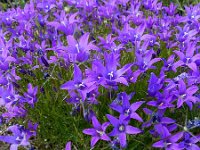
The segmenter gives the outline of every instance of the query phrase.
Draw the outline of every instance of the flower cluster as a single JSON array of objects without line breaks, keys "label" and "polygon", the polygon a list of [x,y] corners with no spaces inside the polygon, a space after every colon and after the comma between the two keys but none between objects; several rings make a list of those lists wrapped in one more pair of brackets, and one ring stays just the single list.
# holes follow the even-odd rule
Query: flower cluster
[{"label": "flower cluster", "polygon": [[[112,149],[122,149],[127,147],[131,138],[135,138],[148,132],[152,138],[152,147],[170,150],[196,150],[200,149],[198,145],[200,141],[200,116],[193,116],[183,121],[186,117],[175,118],[174,114],[180,115],[181,111],[185,116],[187,111],[198,113],[200,108],[199,86],[200,82],[200,49],[199,45],[200,25],[200,4],[193,6],[185,6],[184,15],[178,10],[176,5],[172,3],[167,7],[156,0],[31,0],[23,7],[11,8],[5,11],[0,11],[1,16],[0,22],[0,127],[5,125],[12,135],[0,135],[0,141],[11,144],[10,150],[16,150],[18,146],[31,146],[29,139],[36,134],[38,124],[32,124],[28,115],[29,109],[33,109],[40,99],[40,95],[45,94],[44,86],[47,82],[53,86],[59,84],[59,89],[54,88],[55,91],[60,90],[66,92],[65,101],[72,106],[72,115],[76,112],[80,112],[88,123],[92,123],[93,127],[84,129],[83,133],[91,136],[91,148],[95,147],[97,142],[101,140],[108,143]],[[107,108],[109,113],[99,117],[95,108],[102,106],[102,101],[110,102]],[[40,79],[38,74],[43,74],[45,82],[33,82]],[[20,117],[24,120],[23,125],[14,124]],[[66,143],[66,150],[70,150],[74,141]],[[102,125],[97,118],[102,118]],[[63,70],[68,77],[62,75]],[[33,78],[32,82],[27,78]]]}]

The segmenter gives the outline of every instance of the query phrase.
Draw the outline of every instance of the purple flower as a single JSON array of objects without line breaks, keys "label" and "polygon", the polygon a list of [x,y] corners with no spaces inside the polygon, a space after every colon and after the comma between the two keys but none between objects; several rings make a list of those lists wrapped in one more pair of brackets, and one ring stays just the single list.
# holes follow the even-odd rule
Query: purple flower
[{"label": "purple flower", "polygon": [[170,135],[170,131],[174,131],[172,130],[176,129],[176,126],[172,126],[170,125],[174,125],[172,124],[176,122],[172,119],[168,117],[164,117],[165,110],[164,109],[160,110],[156,111],[158,112],[153,112],[153,111],[146,108],[142,109],[144,110],[145,114],[150,115],[151,119],[143,124],[143,127],[150,127],[153,123],[154,127],[154,130],[151,130],[151,132],[153,135],[157,135],[158,134],[162,137],[164,137]]},{"label": "purple flower", "polygon": [[192,137],[191,137],[189,133],[185,132],[184,133],[184,138],[179,144],[179,148],[183,149],[192,150],[199,150],[200,148],[197,144],[199,141],[200,143],[200,135]]},{"label": "purple flower", "polygon": [[107,88],[107,85],[112,86],[116,84],[117,83],[121,83],[128,86],[128,83],[126,79],[123,75],[126,72],[131,68],[132,64],[127,64],[121,68],[122,69],[117,70],[117,66],[119,66],[117,58],[119,56],[113,53],[109,54],[105,53],[104,55],[105,59],[105,66],[103,65],[101,61],[94,61],[93,64],[94,71],[90,71],[88,75],[91,81],[95,81],[103,86]]},{"label": "purple flower", "polygon": [[61,88],[62,89],[64,89],[70,91],[77,90],[80,94],[82,98],[82,100],[85,100],[87,93],[88,93],[95,89],[96,88],[94,84],[93,86],[93,82],[88,82],[88,80],[87,79],[83,79],[81,70],[80,69],[77,65],[74,65],[74,76],[73,80],[70,80],[62,85]]},{"label": "purple flower", "polygon": [[142,118],[135,112],[144,102],[145,101],[140,101],[130,104],[129,99],[123,99],[123,104],[121,105],[110,105],[110,109],[111,108],[116,111],[120,113],[120,114],[126,116],[127,118],[127,116],[134,119],[139,120],[137,121],[143,122]]},{"label": "purple flower", "polygon": [[188,43],[186,53],[184,54],[183,52],[175,50],[174,53],[178,54],[177,55],[180,59],[180,60],[174,63],[172,68],[176,73],[176,68],[179,68],[177,67],[185,65],[187,66],[192,70],[195,72],[197,72],[198,68],[197,70],[197,66],[195,62],[195,61],[200,60],[200,54],[198,54],[194,55],[195,50],[196,48],[196,44],[194,43]]},{"label": "purple flower", "polygon": [[177,7],[178,6],[174,5],[175,4],[171,2],[169,7],[163,7],[167,14],[171,16],[175,15],[175,14]]},{"label": "purple flower", "polygon": [[24,93],[24,98],[25,96],[24,100],[33,107],[34,107],[34,105],[37,101],[37,95],[38,87],[36,86],[37,87],[33,87],[29,82],[28,87],[27,93]]},{"label": "purple flower", "polygon": [[184,104],[182,103],[186,103],[189,107],[191,109],[192,109],[192,105],[193,107],[192,103],[195,103],[199,101],[199,99],[197,97],[193,96],[198,90],[199,88],[197,86],[193,85],[188,88],[186,86],[185,82],[183,80],[179,80],[178,88],[179,89],[173,92],[173,93],[177,98],[178,99],[177,102],[177,107],[179,108]]},{"label": "purple flower", "polygon": [[185,25],[183,29],[179,26],[177,26],[178,30],[179,30],[179,34],[176,35],[176,37],[179,42],[183,42],[188,41],[195,38],[193,37],[198,33],[195,29],[193,30],[192,31],[188,25]]},{"label": "purple flower", "polygon": [[152,65],[155,63],[161,60],[160,58],[156,58],[152,59],[152,57],[153,51],[149,50],[145,55],[145,56],[140,55],[136,53],[137,59],[137,61],[135,63],[136,66],[138,66],[138,68],[133,74],[131,78],[130,77],[131,82],[134,82],[134,84],[137,80],[138,76],[142,73],[143,73],[149,69],[155,69],[156,67]]},{"label": "purple flower", "polygon": [[108,119],[113,126],[114,128],[109,135],[112,136],[117,136],[119,139],[120,144],[122,148],[126,147],[127,143],[126,138],[126,134],[136,134],[141,133],[141,130],[135,127],[128,125],[129,121],[126,116],[122,115],[119,116],[119,119],[116,118],[111,115],[108,114],[106,115]]},{"label": "purple flower", "polygon": [[57,21],[48,22],[47,25],[53,26],[55,29],[61,31],[67,35],[71,35],[74,34],[76,28],[77,30],[78,26],[76,24],[82,20],[80,20],[76,19],[76,18],[78,14],[78,13],[71,14],[69,17],[67,16],[64,10],[62,11],[61,12],[60,16],[57,16],[58,19],[59,17],[59,22]]},{"label": "purple flower", "polygon": [[126,92],[120,92],[122,93],[118,93],[116,99],[114,100],[113,101],[110,105],[112,107],[118,106],[122,106],[125,100],[126,102],[128,100],[129,102],[135,93],[133,92],[128,95]]},{"label": "purple flower", "polygon": [[186,22],[190,24],[195,22],[199,20],[198,19],[200,18],[200,16],[198,12],[199,9],[198,6],[192,6],[194,7],[190,6],[190,7],[185,6],[185,8],[187,16],[182,17],[180,21],[181,22]]},{"label": "purple flower", "polygon": [[183,137],[183,132],[178,132],[180,133],[177,133],[174,135],[167,137],[165,137],[165,139],[159,141],[153,144],[152,146],[156,148],[165,148],[167,150],[171,150],[173,149],[180,150],[179,145],[177,142]]},{"label": "purple flower", "polygon": [[164,58],[162,59],[164,63],[164,66],[162,67],[162,71],[171,71],[174,63],[175,57],[175,55],[170,55],[166,61]]},{"label": "purple flower", "polygon": [[83,132],[85,134],[90,135],[92,136],[91,143],[91,147],[94,147],[95,145],[99,140],[110,141],[110,140],[109,136],[105,133],[106,129],[109,125],[109,124],[110,123],[106,122],[101,125],[95,116],[93,116],[92,119],[92,123],[94,128],[92,128],[84,129]]},{"label": "purple flower", "polygon": [[89,33],[85,33],[84,35],[80,37],[79,41],[78,41],[71,35],[67,36],[67,40],[68,44],[67,50],[70,56],[71,61],[74,62],[76,61],[81,62],[87,61],[89,57],[90,51],[90,50],[94,50],[98,51],[99,50],[98,47],[97,47],[92,43],[94,42],[89,42],[88,44],[89,37]]},{"label": "purple flower", "polygon": [[149,82],[148,91],[149,95],[152,96],[156,96],[154,95],[159,94],[159,90],[163,87],[163,83],[165,76],[166,75],[163,75],[159,78],[153,73],[152,72],[150,78],[148,82]]},{"label": "purple flower", "polygon": [[43,1],[42,3],[38,3],[37,6],[37,8],[39,8],[43,10],[43,11],[47,13],[49,11],[53,8],[56,7],[55,4],[52,3],[47,1]]},{"label": "purple flower", "polygon": [[31,144],[28,141],[30,137],[35,136],[35,131],[37,127],[37,124],[34,125],[32,129],[32,125],[29,124],[30,130],[29,129],[27,130],[23,127],[25,126],[15,125],[11,126],[7,129],[13,133],[13,135],[7,136],[0,136],[0,141],[1,141],[11,144],[10,150],[17,150],[19,146],[27,146]]},{"label": "purple flower", "polygon": [[6,46],[3,41],[0,39],[1,48],[0,46],[1,50],[0,48],[0,69],[3,70],[8,70],[9,68],[10,63],[15,62],[16,60],[15,58],[10,55],[10,51],[9,51],[7,43]]}]

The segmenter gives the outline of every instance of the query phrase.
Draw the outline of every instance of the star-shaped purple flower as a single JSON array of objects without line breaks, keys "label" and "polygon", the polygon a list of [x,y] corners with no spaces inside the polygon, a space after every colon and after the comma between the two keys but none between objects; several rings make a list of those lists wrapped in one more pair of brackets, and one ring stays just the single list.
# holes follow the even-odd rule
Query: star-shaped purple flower
[{"label": "star-shaped purple flower", "polygon": [[84,129],[83,132],[85,134],[90,135],[92,136],[91,143],[91,147],[94,147],[95,145],[99,140],[110,141],[110,140],[109,136],[105,133],[106,129],[110,124],[111,123],[106,122],[101,125],[95,116],[93,116],[92,119],[92,123],[94,128],[92,128]]}]

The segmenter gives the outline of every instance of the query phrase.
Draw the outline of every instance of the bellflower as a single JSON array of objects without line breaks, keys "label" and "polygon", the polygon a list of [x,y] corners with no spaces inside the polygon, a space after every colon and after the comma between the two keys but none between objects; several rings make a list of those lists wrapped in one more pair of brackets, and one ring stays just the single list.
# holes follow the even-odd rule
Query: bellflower
[{"label": "bellflower", "polygon": [[78,13],[71,14],[69,17],[65,14],[65,11],[62,11],[60,15],[61,16],[56,16],[59,18],[59,22],[55,20],[56,21],[48,22],[47,24],[54,27],[55,29],[63,32],[67,35],[72,35],[77,27],[76,23],[80,22],[80,20],[76,19],[76,18],[78,14]]},{"label": "bellflower", "polygon": [[154,96],[159,93],[159,91],[163,86],[163,81],[165,77],[165,75],[163,75],[159,78],[153,73],[152,72],[149,80],[148,91],[148,92],[150,96]]},{"label": "bellflower", "polygon": [[183,52],[175,50],[174,53],[181,59],[179,60],[173,64],[172,70],[173,69],[175,71],[176,71],[176,67],[177,68],[184,65],[188,66],[189,68],[195,72],[198,70],[195,61],[200,60],[200,54],[198,54],[194,55],[195,49],[196,44],[194,43],[188,43],[185,55]]},{"label": "bellflower", "polygon": [[180,149],[195,150],[199,150],[200,148],[197,143],[200,141],[200,135],[192,137],[191,136],[189,133],[185,132],[184,133],[184,139],[179,143],[179,147]]},{"label": "bellflower", "polygon": [[37,4],[37,8],[39,8],[45,12],[47,13],[49,11],[53,8],[57,6],[56,5],[49,1],[44,1],[42,2]]},{"label": "bellflower", "polygon": [[164,117],[165,110],[163,109],[156,111],[158,112],[153,112],[153,111],[147,108],[142,109],[144,110],[145,114],[150,115],[151,119],[143,124],[143,127],[149,127],[153,124],[157,124],[158,125],[159,123],[159,126],[156,126],[155,127],[156,130],[156,127],[158,127],[157,130],[159,131],[160,126],[166,126],[164,125],[173,124],[175,121],[174,120],[168,117]]},{"label": "bellflower", "polygon": [[198,8],[199,10],[198,6],[190,7],[192,6],[189,7],[185,6],[186,14],[186,16],[182,17],[180,21],[181,22],[186,22],[190,24],[195,22],[196,21],[200,18],[200,14],[198,12]]},{"label": "bellflower", "polygon": [[83,101],[84,99],[85,101],[86,95],[86,94],[90,92],[94,89],[95,89],[95,85],[94,87],[93,82],[88,82],[88,80],[87,79],[83,79],[81,70],[80,69],[77,65],[74,65],[74,76],[73,80],[70,80],[62,85],[61,88],[62,89],[68,90],[69,91],[73,90],[77,90],[81,96]]},{"label": "bellflower", "polygon": [[32,133],[34,133],[36,128],[37,128],[36,125],[33,129],[31,133],[30,131],[25,129],[23,126],[17,125],[13,125],[8,128],[8,130],[12,132],[14,134],[11,136],[0,136],[0,141],[1,141],[11,144],[10,149],[11,150],[17,150],[19,146],[27,146],[31,144],[28,141],[31,136],[35,136],[36,135]]},{"label": "bellflower", "polygon": [[198,33],[195,29],[191,30],[190,31],[190,27],[187,25],[186,24],[183,28],[183,29],[179,26],[177,26],[178,31],[179,29],[179,34],[176,35],[176,37],[179,42],[183,42],[193,39],[196,34]]},{"label": "bellflower", "polygon": [[127,99],[123,99],[123,103],[122,106],[118,105],[110,105],[110,109],[111,108],[116,111],[120,113],[120,114],[126,116],[127,118],[127,116],[131,118],[135,119],[141,122],[143,122],[142,118],[135,112],[144,102],[145,101],[140,101],[130,104],[129,100]]},{"label": "bellflower", "polygon": [[135,83],[137,80],[138,76],[142,73],[143,73],[149,69],[155,69],[156,67],[152,65],[155,63],[161,60],[160,58],[156,58],[152,59],[152,55],[153,53],[151,50],[147,52],[144,57],[142,55],[136,54],[137,58],[137,61],[135,63],[136,66],[138,66],[138,68],[133,74],[130,80]]},{"label": "bellflower", "polygon": [[127,116],[121,115],[120,114],[119,119],[116,118],[111,115],[108,114],[106,115],[111,124],[112,124],[114,128],[109,135],[112,136],[117,136],[119,139],[120,144],[122,148],[126,147],[127,143],[126,138],[126,134],[136,134],[141,133],[141,130],[135,127],[128,125],[129,121],[129,119],[127,119]]},{"label": "bellflower", "polygon": [[195,103],[199,101],[199,99],[197,97],[193,96],[198,90],[199,89],[198,87],[194,85],[188,88],[186,86],[185,82],[182,80],[180,80],[178,86],[178,90],[174,91],[174,93],[173,93],[177,98],[178,99],[177,102],[177,107],[179,108],[184,104],[182,103],[186,103],[189,107],[191,110],[194,102]]},{"label": "bellflower", "polygon": [[27,93],[24,93],[25,101],[27,101],[27,103],[31,105],[33,108],[34,106],[34,105],[37,101],[37,97],[36,97],[38,89],[37,85],[36,87],[33,87],[29,82],[28,87]]},{"label": "bellflower", "polygon": [[178,132],[180,133],[177,133],[174,135],[167,137],[165,137],[165,139],[159,141],[153,144],[152,146],[156,148],[166,148],[164,149],[168,150],[172,149],[181,150],[181,148],[179,148],[179,144],[177,143],[183,136],[183,132]]},{"label": "bellflower", "polygon": [[102,69],[103,75],[108,85],[112,85],[112,84],[117,82],[120,83],[125,84],[123,85],[128,85],[128,83],[125,77],[123,77],[123,75],[127,70],[131,68],[132,64],[127,64],[120,69],[118,71],[117,68],[118,64],[115,56],[114,53],[110,53],[112,54],[106,54],[104,55],[105,61],[105,65]]},{"label": "bellflower", "polygon": [[169,6],[170,7],[163,7],[166,12],[169,16],[171,16],[175,15],[177,6],[171,2]]},{"label": "bellflower", "polygon": [[96,143],[100,140],[110,141],[110,140],[109,136],[105,133],[106,128],[110,125],[108,124],[110,123],[106,122],[101,125],[95,116],[93,117],[92,118],[92,123],[94,127],[95,128],[91,128],[85,129],[83,131],[84,134],[90,135],[92,136],[91,143],[91,147],[94,147]]},{"label": "bellflower", "polygon": [[89,37],[89,33],[85,33],[84,35],[80,37],[79,41],[78,41],[72,36],[71,35],[67,36],[67,40],[68,44],[67,50],[70,56],[70,58],[72,61],[73,62],[77,61],[79,62],[83,62],[88,60],[89,58],[90,50],[94,50],[98,51],[99,49],[92,43],[94,42],[89,42],[88,44]]},{"label": "bellflower", "polygon": [[117,96],[110,105],[111,107],[115,107],[124,105],[124,103],[123,105],[124,101],[130,101],[132,97],[133,97],[135,93],[133,92],[128,95],[126,92],[120,92],[122,93],[118,93]]},{"label": "bellflower", "polygon": [[164,65],[162,68],[162,71],[171,71],[174,63],[175,57],[175,55],[170,55],[168,59],[167,60],[163,58],[162,61],[163,59]]}]

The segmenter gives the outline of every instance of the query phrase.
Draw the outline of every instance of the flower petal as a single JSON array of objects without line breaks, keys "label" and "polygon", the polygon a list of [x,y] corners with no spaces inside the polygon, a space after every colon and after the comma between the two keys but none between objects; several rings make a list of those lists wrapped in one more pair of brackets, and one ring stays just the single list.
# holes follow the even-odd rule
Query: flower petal
[{"label": "flower petal", "polygon": [[84,129],[83,132],[84,134],[91,135],[96,135],[96,130],[93,128],[87,128],[89,129]]},{"label": "flower petal", "polygon": [[145,101],[139,101],[134,103],[130,106],[130,107],[132,111],[136,111],[144,102]]},{"label": "flower petal", "polygon": [[122,148],[125,148],[126,146],[126,134],[124,133],[120,133],[119,136],[119,141]]},{"label": "flower petal", "polygon": [[130,117],[137,120],[141,122],[143,122],[143,120],[137,113],[133,112],[133,114],[132,112]]},{"label": "flower petal", "polygon": [[65,149],[66,150],[71,150],[71,141],[67,142]]},{"label": "flower petal", "polygon": [[153,147],[162,148],[165,146],[164,142],[165,141],[161,140],[157,142],[152,145]]},{"label": "flower petal", "polygon": [[108,119],[113,126],[117,126],[119,121],[118,119],[109,114],[106,115]]},{"label": "flower petal", "polygon": [[126,133],[129,134],[136,134],[141,133],[141,130],[135,127],[133,127],[129,125],[127,125],[126,128]]},{"label": "flower petal", "polygon": [[92,137],[91,142],[91,147],[94,147],[97,142],[98,142],[99,138],[100,137],[94,136],[96,137]]},{"label": "flower petal", "polygon": [[96,116],[93,116],[92,119],[92,123],[95,128],[100,129],[101,127],[101,125],[97,119]]}]

